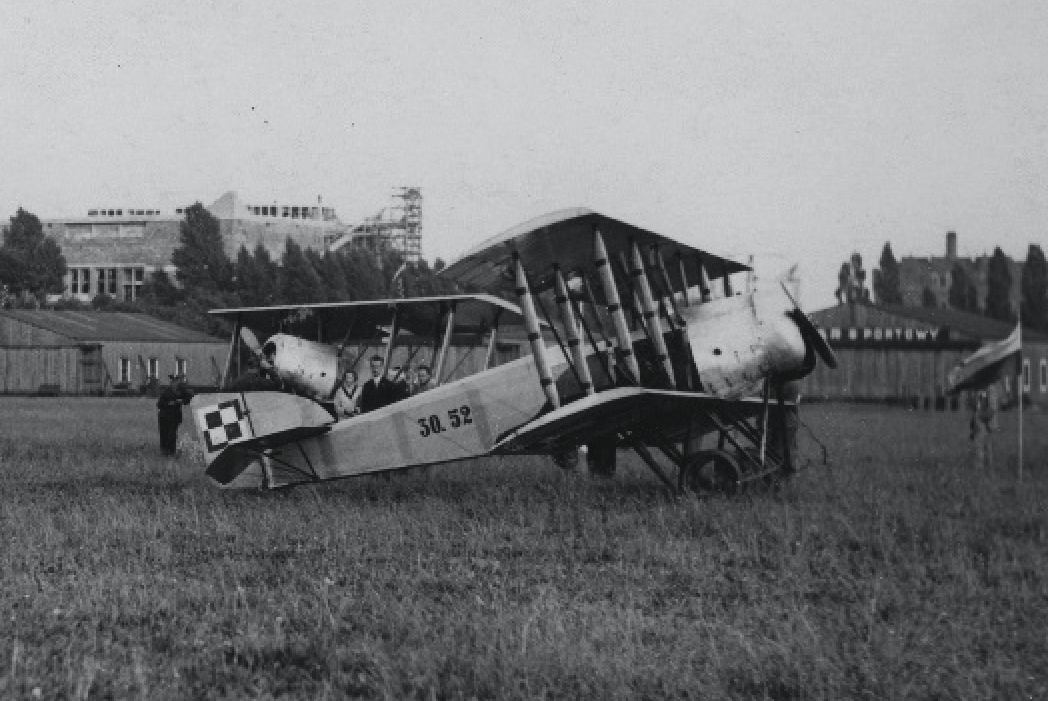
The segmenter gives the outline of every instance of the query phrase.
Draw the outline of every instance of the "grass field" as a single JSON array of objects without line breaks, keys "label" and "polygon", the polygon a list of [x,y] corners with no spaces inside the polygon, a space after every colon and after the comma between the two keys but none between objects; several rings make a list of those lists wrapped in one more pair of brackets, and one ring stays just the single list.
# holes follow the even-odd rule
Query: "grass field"
[{"label": "grass field", "polygon": [[152,403],[138,400],[4,398],[0,411],[0,698],[649,698],[839,699],[843,698],[1048,699],[1048,415],[1027,416],[1027,472],[1021,486],[1014,481],[1014,414],[1004,416],[996,469],[980,473],[969,467],[966,416],[815,404],[802,416],[828,448],[829,465],[809,441],[813,464],[776,494],[731,499],[675,500],[638,465],[628,462],[611,482],[559,471],[546,460],[493,460],[434,468],[430,473],[354,480],[275,493],[220,492],[209,484],[194,453],[175,460],[160,458]]}]

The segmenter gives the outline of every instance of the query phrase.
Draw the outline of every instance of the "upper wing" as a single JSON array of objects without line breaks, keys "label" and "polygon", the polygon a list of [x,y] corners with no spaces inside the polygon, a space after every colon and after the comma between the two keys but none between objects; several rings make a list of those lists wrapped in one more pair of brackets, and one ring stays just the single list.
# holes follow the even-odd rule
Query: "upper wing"
[{"label": "upper wing", "polygon": [[411,333],[426,336],[434,335],[447,311],[454,305],[456,333],[480,333],[493,327],[497,315],[499,325],[518,325],[523,322],[518,306],[489,294],[468,294],[396,299],[221,309],[211,310],[211,314],[234,320],[262,335],[285,331],[328,342],[368,340],[379,337],[378,327],[389,325],[396,310],[398,328]]},{"label": "upper wing", "polygon": [[516,251],[530,276],[533,292],[541,292],[553,285],[552,267],[557,264],[568,277],[577,272],[588,273],[595,269],[593,231],[599,230],[609,251],[628,251],[631,239],[643,248],[657,246],[672,282],[677,287],[680,283],[680,270],[683,263],[690,286],[699,284],[698,264],[702,262],[710,279],[749,269],[745,266],[681,243],[675,240],[583,208],[576,208],[554,212],[521,224],[483,242],[453,262],[439,274],[490,292],[511,293],[516,287],[511,258]]},{"label": "upper wing", "polygon": [[[703,393],[648,389],[641,387],[620,387],[585,397],[546,414],[516,429],[505,436],[494,446],[493,452],[540,452],[553,451],[586,443],[592,438],[656,426],[660,435],[677,439],[687,430],[686,416],[693,415],[696,424],[691,427],[693,437],[716,428],[708,415],[723,416],[729,413],[740,418],[749,418],[758,414],[764,406],[760,399],[725,400]],[[706,409],[696,413],[696,408]]]}]

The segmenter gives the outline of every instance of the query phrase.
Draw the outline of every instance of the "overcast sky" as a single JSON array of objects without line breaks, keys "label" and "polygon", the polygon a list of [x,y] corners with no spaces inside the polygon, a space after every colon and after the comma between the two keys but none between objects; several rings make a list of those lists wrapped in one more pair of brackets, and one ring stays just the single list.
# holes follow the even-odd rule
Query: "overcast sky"
[{"label": "overcast sky", "polygon": [[941,255],[946,230],[957,230],[961,254],[979,254],[998,245],[1022,259],[1030,242],[1048,242],[1048,7],[1044,0],[931,0],[637,3],[615,2],[274,2],[4,1],[0,16],[0,216],[9,217],[20,205],[42,217],[79,214],[94,206],[166,207],[198,200],[208,204],[230,188],[249,200],[314,202],[319,194],[349,222],[386,206],[393,186],[419,185],[425,198],[423,253],[448,259],[492,234],[555,208],[586,206],[721,254],[772,255],[801,262],[805,301],[811,309],[831,303],[839,263],[858,249],[872,270],[886,239],[898,255]]}]

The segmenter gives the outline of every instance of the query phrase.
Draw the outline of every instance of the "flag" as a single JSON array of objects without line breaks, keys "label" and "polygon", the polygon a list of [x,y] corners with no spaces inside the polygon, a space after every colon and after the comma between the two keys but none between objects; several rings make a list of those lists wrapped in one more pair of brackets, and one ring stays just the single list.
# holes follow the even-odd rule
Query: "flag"
[{"label": "flag", "polygon": [[1021,364],[1021,323],[1008,337],[1000,341],[984,345],[973,354],[951,370],[947,378],[947,393],[953,394],[963,390],[980,390],[999,380],[1005,373],[1010,373],[1013,367],[1009,361],[1014,359]]}]

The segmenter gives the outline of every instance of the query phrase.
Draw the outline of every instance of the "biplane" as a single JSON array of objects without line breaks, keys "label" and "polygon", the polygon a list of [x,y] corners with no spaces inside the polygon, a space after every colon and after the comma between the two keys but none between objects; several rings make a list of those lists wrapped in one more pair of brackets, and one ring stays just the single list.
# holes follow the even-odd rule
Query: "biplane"
[{"label": "biplane", "polygon": [[[569,464],[583,446],[592,472],[613,475],[618,450],[633,450],[669,488],[686,492],[734,492],[793,472],[797,380],[811,372],[819,360],[837,366],[832,350],[784,286],[734,291],[731,277],[748,267],[647,230],[585,209],[557,211],[514,227],[465,253],[440,273],[477,293],[433,297],[213,310],[234,323],[227,379],[246,346],[280,383],[282,390],[238,391],[225,378],[222,392],[195,396],[190,409],[206,455],[207,474],[222,486],[276,488],[488,456],[542,453]],[[367,413],[342,417],[329,408],[352,347],[358,360],[377,348],[388,366],[394,349],[406,346],[433,365],[433,388]],[[474,373],[454,378],[447,367],[451,337],[472,339],[480,360]],[[516,359],[500,360],[496,348],[501,335],[516,335],[529,351]]]}]

